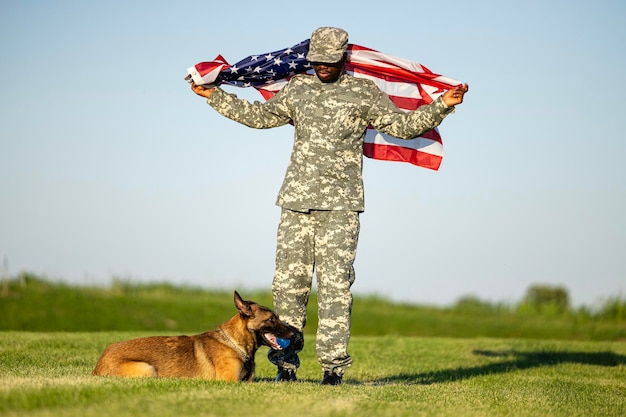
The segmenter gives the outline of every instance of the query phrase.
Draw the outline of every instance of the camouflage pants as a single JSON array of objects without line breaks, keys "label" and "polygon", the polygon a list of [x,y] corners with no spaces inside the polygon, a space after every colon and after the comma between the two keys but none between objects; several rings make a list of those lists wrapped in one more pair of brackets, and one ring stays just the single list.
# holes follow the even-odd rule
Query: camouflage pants
[{"label": "camouflage pants", "polygon": [[[283,209],[278,230],[276,257],[276,269],[272,287],[274,307],[282,320],[301,331],[306,323],[307,306],[314,273],[317,281],[318,307],[318,325],[316,341],[316,349],[318,360],[324,370],[333,371],[342,375],[352,362],[347,350],[350,335],[352,296],[350,289],[355,279],[353,264],[355,259],[360,227],[359,213],[351,211],[312,211],[304,213]],[[304,341],[299,334],[294,343],[283,351],[269,351],[268,358],[276,365],[294,369],[299,366],[298,352],[302,349]]]}]

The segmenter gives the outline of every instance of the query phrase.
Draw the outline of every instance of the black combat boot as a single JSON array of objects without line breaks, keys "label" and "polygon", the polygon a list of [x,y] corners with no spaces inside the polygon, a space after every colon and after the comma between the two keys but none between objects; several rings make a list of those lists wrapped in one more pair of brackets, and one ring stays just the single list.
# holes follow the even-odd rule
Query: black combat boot
[{"label": "black combat boot", "polygon": [[338,375],[338,374],[332,371],[324,371],[324,375],[322,381],[321,380],[321,385],[340,385],[342,382],[342,375]]},{"label": "black combat boot", "polygon": [[290,382],[297,381],[296,372],[294,369],[290,369],[286,368],[278,367],[278,371],[277,376],[275,380],[277,382]]}]

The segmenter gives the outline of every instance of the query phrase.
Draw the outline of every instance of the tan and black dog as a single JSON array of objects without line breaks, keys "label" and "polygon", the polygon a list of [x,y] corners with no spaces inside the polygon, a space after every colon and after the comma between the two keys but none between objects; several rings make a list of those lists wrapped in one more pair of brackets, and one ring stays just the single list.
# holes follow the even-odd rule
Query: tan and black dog
[{"label": "tan and black dog", "polygon": [[234,301],[238,314],[219,326],[215,330],[192,336],[157,336],[134,339],[111,344],[103,352],[92,373],[94,375],[133,377],[171,377],[234,381],[253,381],[255,369],[255,353],[262,344],[277,350],[281,349],[275,338],[288,339],[293,336],[292,330],[270,309],[251,301],[244,301],[235,290]]}]

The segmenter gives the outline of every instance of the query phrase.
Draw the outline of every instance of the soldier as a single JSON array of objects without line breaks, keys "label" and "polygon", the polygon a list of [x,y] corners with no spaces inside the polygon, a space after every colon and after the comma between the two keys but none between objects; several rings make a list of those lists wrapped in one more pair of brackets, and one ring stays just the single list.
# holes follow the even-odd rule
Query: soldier
[{"label": "soldier", "polygon": [[400,111],[371,80],[352,77],[344,70],[349,35],[340,28],[320,27],[312,33],[307,59],[313,66],[316,76],[295,75],[282,90],[265,102],[250,103],[217,87],[207,89],[192,83],[192,89],[197,95],[207,98],[207,103],[223,116],[253,128],[270,128],[292,123],[295,129],[293,149],[285,177],[276,202],[282,209],[277,235],[276,266],[272,289],[275,309],[283,320],[299,331],[286,350],[268,352],[269,361],[278,366],[277,381],[295,381],[299,362],[298,354],[303,348],[304,340],[301,332],[306,323],[306,310],[314,272],[317,280],[319,321],[316,340],[317,358],[324,372],[322,385],[337,385],[352,362],[347,350],[350,334],[352,298],[351,287],[355,279],[354,264],[360,225],[359,216],[364,210],[364,197],[362,176],[362,149],[366,129],[370,124],[377,130],[402,139],[412,139],[437,126],[461,102],[468,89],[466,85],[449,90],[430,104],[411,112]]}]

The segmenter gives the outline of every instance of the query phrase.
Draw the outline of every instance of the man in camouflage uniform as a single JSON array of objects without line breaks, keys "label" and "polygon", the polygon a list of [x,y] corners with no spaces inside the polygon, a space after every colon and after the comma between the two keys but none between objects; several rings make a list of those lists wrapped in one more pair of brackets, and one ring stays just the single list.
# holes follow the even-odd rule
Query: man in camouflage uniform
[{"label": "man in camouflage uniform", "polygon": [[371,80],[353,77],[345,73],[344,66],[349,35],[340,28],[322,27],[313,32],[307,57],[317,76],[295,75],[284,88],[266,102],[248,102],[218,88],[206,88],[192,84],[194,93],[207,98],[207,103],[222,115],[250,127],[261,129],[276,127],[292,122],[295,129],[293,151],[276,204],[282,208],[277,238],[276,267],[272,288],[275,308],[280,317],[301,332],[284,351],[270,351],[268,357],[279,369],[277,380],[296,381],[295,372],[299,365],[298,353],[303,347],[302,330],[306,323],[306,310],[314,272],[317,280],[319,321],[316,342],[318,360],[324,371],[323,384],[335,385],[341,383],[343,374],[353,361],[347,351],[350,334],[352,296],[350,288],[355,279],[353,264],[355,259],[360,225],[358,216],[364,209],[364,196],[362,176],[362,148],[366,129],[370,124],[377,130],[402,139],[414,138],[435,127],[462,101],[467,85],[450,90],[430,104],[409,113],[399,110]]}]

